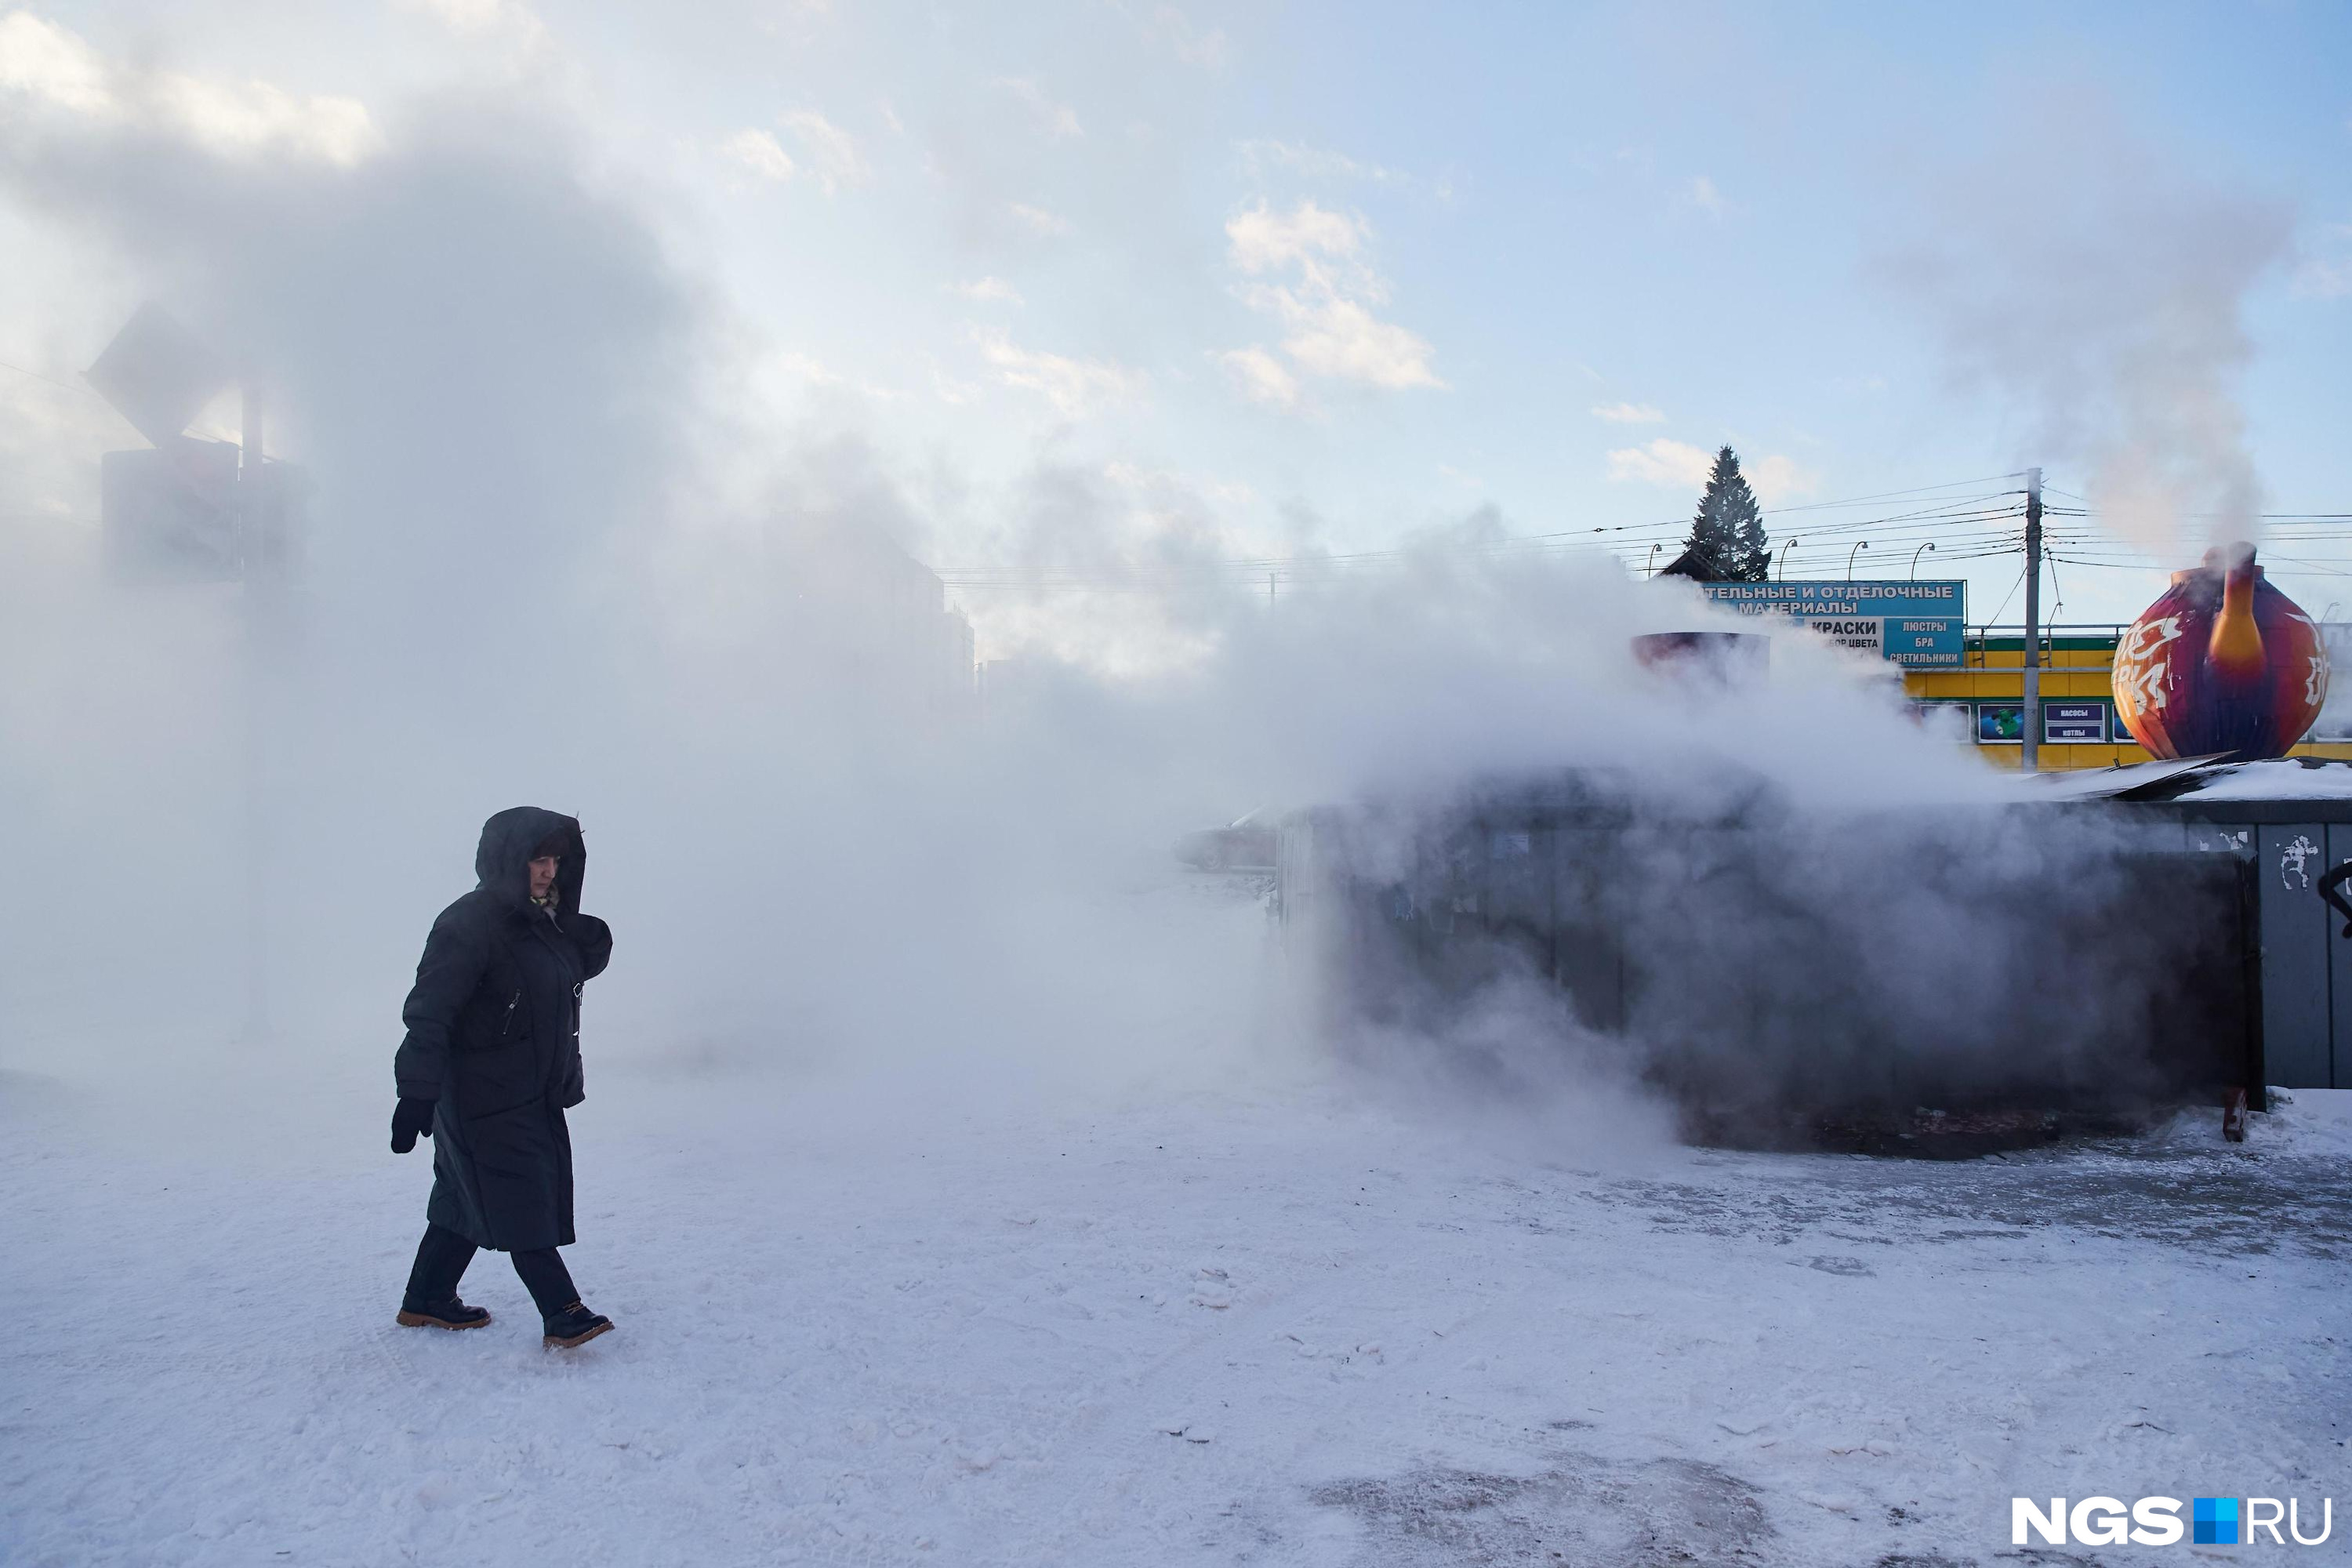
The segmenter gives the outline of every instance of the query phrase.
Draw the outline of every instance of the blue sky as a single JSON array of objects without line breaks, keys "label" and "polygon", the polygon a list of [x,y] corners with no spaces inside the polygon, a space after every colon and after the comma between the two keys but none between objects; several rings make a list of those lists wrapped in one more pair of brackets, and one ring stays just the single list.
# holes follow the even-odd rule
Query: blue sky
[{"label": "blue sky", "polygon": [[[577,129],[599,177],[635,204],[727,321],[744,422],[781,441],[845,432],[882,452],[910,489],[918,552],[948,564],[1018,559],[1087,572],[1182,548],[1228,558],[1376,549],[1489,508],[1503,535],[1604,528],[1642,547],[1691,510],[1695,454],[1734,444],[1772,505],[1814,503],[1976,479],[2042,461],[2053,484],[2106,503],[2118,562],[2179,559],[2174,517],[2250,475],[2266,510],[2351,511],[2352,11],[2339,5],[523,5],[515,0],[417,0],[390,5],[0,5],[0,92],[18,113],[64,113],[60,70],[163,71],[218,86],[223,115],[273,91],[285,124],[225,157],[303,157],[327,105],[357,105],[368,135],[395,142],[452,88],[504,92]],[[48,374],[78,368],[59,321],[106,321],[130,285],[8,213],[29,263],[0,293],[0,358]],[[1079,551],[1042,540],[1034,510],[1045,470],[1093,477],[1107,537]],[[2058,568],[2070,618],[2125,618],[2158,590],[2153,570]],[[2352,542],[2310,534],[2273,575],[2315,611],[2351,592]],[[1990,616],[2019,573],[2005,556],[1969,563],[1973,616]],[[1790,574],[1844,575],[1853,531],[1801,544]],[[1918,530],[1883,537],[1857,568],[1906,574]],[[1780,537],[1886,514],[1866,507],[1776,517]],[[2179,465],[2127,503],[2116,479],[2151,449]],[[0,375],[0,410],[53,395]]]}]

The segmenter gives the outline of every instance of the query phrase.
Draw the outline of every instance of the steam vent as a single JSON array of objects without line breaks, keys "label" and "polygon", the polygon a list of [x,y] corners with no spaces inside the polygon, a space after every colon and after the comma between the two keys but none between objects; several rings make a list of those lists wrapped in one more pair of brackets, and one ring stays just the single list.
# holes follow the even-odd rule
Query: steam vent
[{"label": "steam vent", "polygon": [[2170,588],[2135,620],[2118,645],[2112,670],[2116,717],[2154,757],[2166,759],[2230,752],[2242,761],[2281,757],[2306,733],[2322,710],[2330,679],[2327,655],[2314,622],[2291,599],[2268,583],[2252,545],[2242,542],[2209,551],[2200,567],[2172,574]]}]

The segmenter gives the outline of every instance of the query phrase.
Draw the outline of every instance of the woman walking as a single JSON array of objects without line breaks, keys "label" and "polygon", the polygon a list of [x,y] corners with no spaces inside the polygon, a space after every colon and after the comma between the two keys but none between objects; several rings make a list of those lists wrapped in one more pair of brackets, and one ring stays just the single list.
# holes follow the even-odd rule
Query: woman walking
[{"label": "woman walking", "polygon": [[434,1181],[422,1239],[396,1321],[403,1325],[467,1330],[490,1322],[489,1312],[458,1300],[457,1285],[478,1247],[508,1252],[541,1314],[547,1345],[572,1348],[613,1328],[610,1320],[585,1308],[556,1248],[574,1242],[572,1153],[564,1111],[585,1099],[577,1027],[582,990],[607,964],[613,938],[604,921],[579,911],[586,853],[577,820],[536,807],[502,810],[485,824],[475,859],[478,886],[443,910],[432,927],[403,1016],[407,1032],[394,1061],[398,1098],[392,1123],[392,1149],[405,1154],[421,1134],[434,1140]]}]

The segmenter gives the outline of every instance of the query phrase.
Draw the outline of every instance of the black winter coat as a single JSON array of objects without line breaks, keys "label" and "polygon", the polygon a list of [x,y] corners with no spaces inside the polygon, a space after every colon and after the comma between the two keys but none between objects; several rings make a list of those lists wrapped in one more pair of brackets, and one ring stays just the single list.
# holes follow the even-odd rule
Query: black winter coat
[{"label": "black winter coat", "polygon": [[[586,855],[576,820],[537,807],[502,810],[485,824],[477,856],[478,887],[444,910],[432,926],[403,1016],[407,1032],[394,1062],[399,1097],[434,1100],[434,1183],[426,1217],[487,1248],[528,1252],[574,1241],[572,1155],[563,1111],[585,1099],[578,1031],[581,990],[608,962],[613,939],[604,921],[578,912]],[[559,831],[569,836],[551,910],[530,903],[528,865],[532,849]]]}]

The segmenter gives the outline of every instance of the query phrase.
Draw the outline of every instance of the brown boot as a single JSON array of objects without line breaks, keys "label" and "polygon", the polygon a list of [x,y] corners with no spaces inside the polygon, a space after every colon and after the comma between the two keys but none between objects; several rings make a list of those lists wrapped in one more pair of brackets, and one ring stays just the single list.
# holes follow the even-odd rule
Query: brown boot
[{"label": "brown boot", "polygon": [[431,1326],[449,1330],[466,1330],[486,1325],[492,1321],[488,1310],[467,1305],[454,1295],[437,1303],[415,1304],[405,1300],[396,1318],[398,1325],[410,1327]]},{"label": "brown boot", "polygon": [[556,1313],[544,1318],[544,1343],[549,1347],[573,1348],[612,1329],[614,1325],[608,1318],[585,1309],[582,1302],[576,1300]]}]

